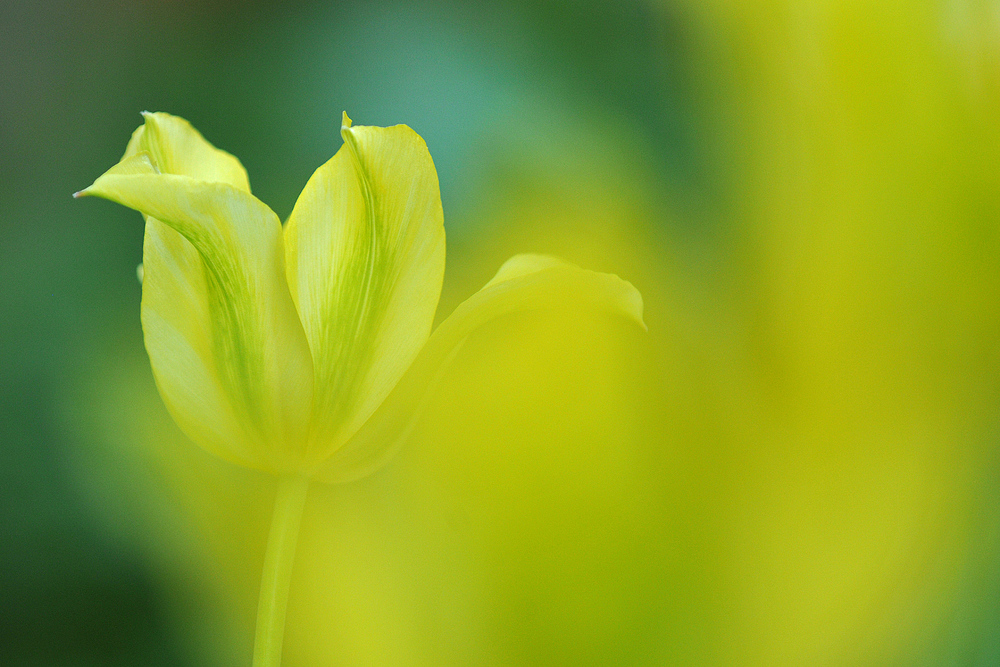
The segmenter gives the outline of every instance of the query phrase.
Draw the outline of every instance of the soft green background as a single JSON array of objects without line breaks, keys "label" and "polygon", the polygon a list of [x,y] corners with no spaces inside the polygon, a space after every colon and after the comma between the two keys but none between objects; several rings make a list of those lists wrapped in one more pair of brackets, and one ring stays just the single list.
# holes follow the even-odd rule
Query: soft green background
[{"label": "soft green background", "polygon": [[117,161],[144,108],[180,114],[246,165],[255,193],[285,219],[310,173],[337,150],[342,109],[358,124],[409,124],[426,139],[439,172],[450,247],[439,319],[484,283],[510,254],[546,251],[631,280],[645,296],[649,333],[588,314],[531,315],[498,322],[471,340],[437,393],[409,448],[388,468],[354,485],[311,489],[289,609],[285,664],[698,665],[995,665],[1000,659],[1000,13],[996,2],[653,2],[363,3],[113,2],[0,2],[0,665],[246,665],[273,482],[200,453],[175,430],[153,389],[138,318],[142,225],[139,215],[106,202],[69,198]]}]

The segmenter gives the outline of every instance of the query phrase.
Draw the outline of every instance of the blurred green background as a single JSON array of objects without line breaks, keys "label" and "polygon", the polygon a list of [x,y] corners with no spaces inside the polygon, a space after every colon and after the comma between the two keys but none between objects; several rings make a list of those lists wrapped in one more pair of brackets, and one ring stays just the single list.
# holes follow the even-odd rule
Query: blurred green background
[{"label": "blurred green background", "polygon": [[154,389],[139,325],[141,217],[105,202],[69,198],[118,160],[144,109],[184,115],[212,142],[242,158],[256,194],[285,219],[310,173],[337,150],[342,109],[358,124],[408,124],[426,139],[439,171],[449,248],[439,321],[518,251],[546,252],[628,279],[644,294],[649,333],[595,313],[550,313],[508,317],[473,336],[435,395],[410,444],[388,468],[352,485],[311,488],[291,592],[285,648],[286,665],[994,665],[1000,662],[1000,10],[995,0],[863,1],[438,2],[17,2],[0,3],[0,203],[0,665],[247,665],[274,481],[214,459],[191,445],[173,426]]}]

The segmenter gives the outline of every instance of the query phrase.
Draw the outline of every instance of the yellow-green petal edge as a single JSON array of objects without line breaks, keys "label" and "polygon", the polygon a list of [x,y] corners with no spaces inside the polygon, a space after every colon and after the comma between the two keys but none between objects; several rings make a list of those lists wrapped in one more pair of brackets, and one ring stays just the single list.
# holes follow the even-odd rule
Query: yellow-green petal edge
[{"label": "yellow-green petal edge", "polygon": [[329,483],[342,483],[360,478],[376,470],[389,460],[408,435],[428,396],[454,356],[471,333],[484,324],[505,314],[521,311],[584,308],[610,312],[628,318],[644,329],[642,296],[631,284],[614,275],[590,271],[553,257],[534,254],[512,256],[482,289],[464,302],[436,329],[420,354],[389,397],[347,444],[338,450],[315,474],[316,479]]}]

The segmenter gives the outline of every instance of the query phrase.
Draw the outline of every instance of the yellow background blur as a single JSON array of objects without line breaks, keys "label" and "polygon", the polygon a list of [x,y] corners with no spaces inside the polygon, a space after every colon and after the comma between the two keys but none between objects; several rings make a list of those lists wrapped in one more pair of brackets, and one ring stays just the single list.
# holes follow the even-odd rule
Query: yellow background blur
[{"label": "yellow background blur", "polygon": [[449,248],[439,321],[518,251],[546,252],[630,280],[645,296],[648,333],[605,315],[554,312],[511,316],[478,332],[461,351],[406,448],[386,469],[350,485],[311,488],[292,582],[284,665],[991,665],[1000,663],[1000,309],[1000,7],[994,2],[665,2],[353,3],[150,2],[9,3],[0,8],[0,196],[4,205],[0,305],[0,663],[15,665],[247,665],[274,481],[203,454],[177,431],[158,400],[142,345],[134,268],[141,258],[140,216],[103,202],[68,198],[118,159],[144,108],[179,113],[247,166],[255,193],[285,218],[310,173],[336,150],[341,109],[361,124],[408,123],[426,139],[439,171]]}]

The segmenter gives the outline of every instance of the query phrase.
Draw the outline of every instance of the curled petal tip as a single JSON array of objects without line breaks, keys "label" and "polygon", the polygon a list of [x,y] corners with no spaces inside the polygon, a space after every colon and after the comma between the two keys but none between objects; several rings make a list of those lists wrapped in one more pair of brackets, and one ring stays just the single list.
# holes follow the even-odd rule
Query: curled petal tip
[{"label": "curled petal tip", "polygon": [[347,114],[345,109],[342,116],[342,131],[348,129],[352,127],[352,121]]},{"label": "curled petal tip", "polygon": [[627,287],[629,292],[629,297],[632,302],[631,307],[627,309],[629,315],[644,331],[648,332],[648,327],[644,320],[644,302],[640,292],[628,281],[623,281]]}]

